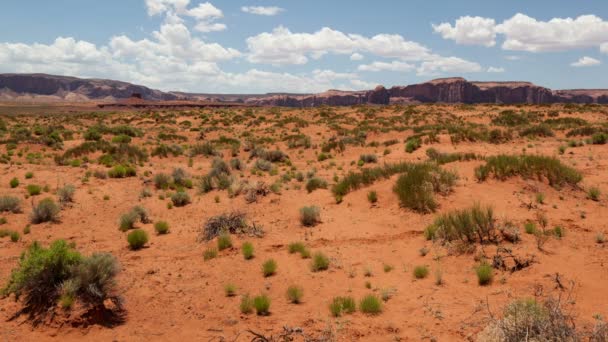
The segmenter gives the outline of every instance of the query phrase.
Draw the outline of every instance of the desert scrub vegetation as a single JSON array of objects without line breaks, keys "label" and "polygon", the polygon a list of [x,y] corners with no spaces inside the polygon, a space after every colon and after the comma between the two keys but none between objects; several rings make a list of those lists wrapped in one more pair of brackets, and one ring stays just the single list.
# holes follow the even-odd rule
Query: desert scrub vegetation
[{"label": "desert scrub vegetation", "polygon": [[326,189],[327,187],[327,181],[318,177],[312,177],[307,181],[306,185],[306,189],[308,193],[310,193],[317,189]]},{"label": "desert scrub vegetation", "polygon": [[141,229],[136,229],[132,231],[127,235],[127,239],[129,246],[130,250],[138,250],[144,247],[145,245],[148,241],[148,236],[147,232]]},{"label": "desert scrub vegetation", "polygon": [[277,269],[277,264],[275,260],[273,259],[267,259],[262,265],[262,272],[264,276],[265,277],[269,277],[275,274]]},{"label": "desert scrub vegetation", "polygon": [[359,304],[359,310],[363,313],[372,315],[376,315],[382,312],[382,302],[379,298],[374,295],[370,294],[363,297]]},{"label": "desert scrub vegetation", "polygon": [[424,163],[422,164],[413,164],[410,169],[399,177],[393,190],[398,196],[401,206],[420,213],[428,213],[433,212],[437,209],[438,205],[435,199],[435,193],[446,195],[450,193],[457,178],[455,173],[441,169],[435,164]]},{"label": "desert scrub vegetation", "polygon": [[386,165],[370,168],[364,168],[359,172],[355,172],[351,171],[333,186],[332,191],[338,203],[347,194],[364,186],[368,186],[379,180],[390,178],[393,175],[406,172],[412,167],[412,163],[402,162],[403,163],[389,164],[384,164]]},{"label": "desert scrub vegetation", "polygon": [[0,196],[0,212],[8,212],[17,213],[21,212],[21,201],[16,197],[3,195],[5,196]]},{"label": "desert scrub vegetation", "polygon": [[497,237],[496,230],[496,221],[493,208],[489,206],[482,206],[476,203],[472,207],[443,213],[436,217],[433,224],[427,227],[425,231],[425,235],[429,240],[437,238],[447,242],[458,240],[467,243],[481,242],[480,243],[496,241]]},{"label": "desert scrub vegetation", "polygon": [[428,267],[423,265],[418,266],[414,267],[413,272],[414,277],[417,279],[423,279],[427,277],[429,272]]},{"label": "desert scrub vegetation", "polygon": [[329,258],[322,253],[318,252],[313,255],[311,263],[311,269],[313,272],[317,272],[321,271],[326,270],[329,268],[330,262]]},{"label": "desert scrub vegetation", "polygon": [[124,232],[131,229],[135,229],[135,223],[139,221],[144,224],[151,223],[151,219],[150,219],[148,211],[144,207],[140,206],[134,206],[130,211],[126,213],[121,215],[119,219],[119,230]]},{"label": "desert scrub vegetation", "polygon": [[302,287],[294,285],[291,286],[287,288],[286,294],[288,301],[293,304],[300,304],[302,300],[303,294],[304,291]]},{"label": "desert scrub vegetation", "polygon": [[270,309],[271,301],[270,299],[267,295],[263,294],[253,298],[253,306],[255,309],[257,315],[266,316],[270,314]]},{"label": "desert scrub vegetation", "polygon": [[30,219],[32,223],[37,224],[47,222],[57,222],[59,217],[60,207],[50,198],[45,198],[39,202],[34,206],[31,214]]},{"label": "desert scrub vegetation", "polygon": [[171,195],[171,199],[172,203],[175,207],[182,207],[190,203],[191,201],[190,197],[187,192],[183,191],[177,191]]},{"label": "desert scrub vegetation", "polygon": [[504,155],[504,154],[486,158],[486,163],[480,166],[475,169],[475,175],[478,181],[484,181],[491,176],[497,179],[502,180],[519,175],[524,178],[531,178],[535,177],[541,180],[544,178],[548,180],[550,187],[559,188],[565,185],[575,186],[582,180],[582,176],[577,170],[562,163],[558,158],[539,155]]},{"label": "desert scrub vegetation", "polygon": [[218,250],[221,251],[232,247],[233,245],[232,240],[229,233],[225,233],[220,234],[217,239]]},{"label": "desert scrub vegetation", "polygon": [[[44,322],[48,314],[52,317],[60,302],[64,308],[69,308],[76,300],[86,308],[85,317],[93,313],[107,313],[104,302],[110,300],[118,309],[122,311],[122,301],[116,290],[115,278],[119,271],[117,261],[111,254],[103,253],[96,253],[88,257],[82,256],[74,247],[63,240],[58,240],[46,248],[35,242],[22,254],[18,267],[13,270],[7,284],[1,291],[2,296],[14,295],[16,300],[22,300],[23,307],[15,316],[26,314],[34,325]],[[109,317],[103,315],[99,317]]]},{"label": "desert scrub vegetation", "polygon": [[493,278],[493,269],[491,265],[484,261],[485,262],[480,263],[475,269],[478,281],[478,284],[482,286],[487,285],[488,285],[492,282]]},{"label": "desert scrub vegetation", "polygon": [[332,316],[336,317],[340,317],[343,313],[350,314],[356,312],[356,304],[354,298],[348,296],[343,297],[335,297],[332,301],[329,306]]},{"label": "desert scrub vegetation", "polygon": [[452,153],[444,153],[440,152],[433,148],[429,148],[426,150],[426,154],[429,159],[441,165],[453,162],[460,161],[465,161],[481,159],[482,158],[474,153],[464,153],[460,152]]},{"label": "desert scrub vegetation", "polygon": [[300,221],[303,226],[307,227],[311,227],[316,225],[321,222],[320,213],[320,208],[316,206],[305,206],[300,209]]},{"label": "desert scrub vegetation", "polygon": [[155,230],[158,235],[163,235],[169,233],[169,224],[165,221],[157,221],[156,223],[155,221],[154,228]]},{"label": "desert scrub vegetation", "polygon": [[299,253],[303,259],[310,258],[311,253],[305,245],[304,243],[300,242],[293,242],[288,245],[288,252],[291,254]]},{"label": "desert scrub vegetation", "polygon": [[197,238],[197,241],[209,241],[213,239],[217,236],[225,233],[234,234],[246,234],[250,236],[262,237],[264,233],[263,229],[255,224],[249,225],[246,220],[246,215],[242,212],[234,212],[226,213],[209,218],[204,225],[202,230]]},{"label": "desert scrub vegetation", "polygon": [[254,254],[254,247],[252,243],[250,242],[244,242],[242,245],[241,249],[244,259],[247,260],[253,259],[255,255]]},{"label": "desert scrub vegetation", "polygon": [[74,196],[76,190],[75,186],[74,186],[70,184],[67,184],[57,190],[57,194],[59,201],[62,205],[65,205],[73,202]]}]

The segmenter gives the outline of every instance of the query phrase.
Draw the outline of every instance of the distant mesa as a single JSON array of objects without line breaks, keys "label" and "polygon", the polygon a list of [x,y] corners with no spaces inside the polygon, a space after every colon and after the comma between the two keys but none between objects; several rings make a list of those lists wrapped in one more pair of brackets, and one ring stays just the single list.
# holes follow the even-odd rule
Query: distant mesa
[{"label": "distant mesa", "polygon": [[481,103],[516,104],[587,103],[608,104],[608,89],[587,89],[553,90],[526,82],[481,82],[469,81],[461,77],[441,78],[422,83],[404,86],[394,86],[388,89],[381,85],[371,90],[353,91],[331,90],[315,94],[272,93],[268,94],[208,94],[177,92],[165,92],[125,82],[100,79],[84,79],[73,77],[42,74],[0,74],[0,101],[31,102],[95,102],[102,106],[164,107],[181,106],[191,107],[238,105],[261,106],[311,107],[326,105],[331,106],[346,106],[364,104],[372,104],[383,105],[397,103],[461,103],[470,104]]}]

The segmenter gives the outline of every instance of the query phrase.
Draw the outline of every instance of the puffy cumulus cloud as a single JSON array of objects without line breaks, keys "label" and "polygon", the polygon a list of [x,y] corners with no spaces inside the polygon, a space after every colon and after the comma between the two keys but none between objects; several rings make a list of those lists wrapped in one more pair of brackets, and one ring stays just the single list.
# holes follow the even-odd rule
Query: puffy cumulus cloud
[{"label": "puffy cumulus cloud", "polygon": [[585,67],[596,66],[601,64],[601,61],[598,60],[594,58],[586,56],[582,57],[577,61],[572,63],[571,62],[571,66],[576,67]]},{"label": "puffy cumulus cloud", "polygon": [[482,71],[482,67],[478,63],[472,62],[456,57],[441,57],[437,56],[433,59],[422,63],[417,69],[417,75],[434,75],[444,73],[465,73],[478,72]]},{"label": "puffy cumulus cloud", "polygon": [[435,32],[440,34],[445,39],[455,40],[454,41],[459,44],[472,45],[483,45],[488,47],[496,45],[495,37],[496,39],[496,24],[494,19],[481,17],[477,16],[473,17],[469,16],[463,16],[456,20],[456,21],[453,27],[450,23],[442,23],[438,25],[432,25]]},{"label": "puffy cumulus cloud", "polygon": [[397,61],[393,61],[389,63],[376,61],[374,63],[368,64],[359,65],[358,68],[359,71],[369,71],[374,72],[385,71],[406,72],[414,70],[415,66],[411,64],[403,62]]},{"label": "puffy cumulus cloud", "polygon": [[280,25],[271,32],[266,32],[247,38],[247,44],[249,51],[248,60],[253,63],[260,63],[277,65],[294,64],[306,64],[310,58],[330,53],[335,54],[347,54],[351,55],[358,52],[368,52],[381,57],[389,57],[412,61],[423,60],[431,56],[430,50],[424,46],[415,42],[405,40],[401,35],[380,34],[372,37],[366,37],[354,34],[348,34],[325,27],[314,33],[294,33]]},{"label": "puffy cumulus cloud", "polygon": [[190,4],[190,0],[146,0],[146,7],[150,16],[159,15],[164,15],[166,23],[173,23],[182,22],[182,16],[193,18],[196,22],[195,29],[201,32],[206,32],[221,31],[227,29],[226,24],[215,22],[224,17],[223,12],[212,4],[208,2],[198,4],[196,7],[188,8]]},{"label": "puffy cumulus cloud", "polygon": [[242,8],[241,6],[241,11],[247,13],[258,15],[269,16],[274,16],[284,11],[284,9],[276,6],[243,6]]},{"label": "puffy cumulus cloud", "polygon": [[352,55],[351,53],[350,60],[355,61],[359,61],[364,59],[364,56],[362,54],[358,53],[353,53]]},{"label": "puffy cumulus cloud", "polygon": [[599,47],[604,50],[608,49],[604,44],[608,44],[608,22],[595,15],[584,15],[574,18],[553,18],[548,21],[541,21],[521,13],[517,14],[497,25],[494,19],[478,17],[462,17],[456,20],[455,24],[445,23],[433,26],[435,32],[440,33],[443,38],[453,40],[460,44],[475,44],[489,46],[494,46],[497,33],[505,37],[501,49],[517,51],[540,52],[560,51],[587,48]]},{"label": "puffy cumulus cloud", "polygon": [[505,69],[502,67],[492,67],[492,66],[487,69],[488,74],[489,73],[501,73],[505,72]]}]

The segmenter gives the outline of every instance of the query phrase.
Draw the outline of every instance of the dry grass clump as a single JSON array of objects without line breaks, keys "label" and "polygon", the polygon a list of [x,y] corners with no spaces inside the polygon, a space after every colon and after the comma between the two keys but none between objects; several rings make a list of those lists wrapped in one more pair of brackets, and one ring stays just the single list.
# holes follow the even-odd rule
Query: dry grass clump
[{"label": "dry grass clump", "polygon": [[247,234],[251,236],[261,237],[264,233],[261,227],[254,225],[248,225],[246,221],[246,215],[242,212],[234,212],[226,213],[209,218],[203,228],[197,239],[199,241],[208,241],[224,233],[228,234]]},{"label": "dry grass clump", "polygon": [[425,230],[425,236],[429,239],[439,238],[447,242],[457,240],[467,243],[480,242],[489,242],[496,241],[497,236],[496,231],[495,218],[493,208],[489,206],[483,208],[480,204],[476,204],[472,207],[460,210],[456,210],[441,214],[435,219],[434,223]]},{"label": "dry grass clump", "polygon": [[17,213],[21,212],[21,209],[20,202],[19,198],[12,196],[0,196],[0,212],[8,212]]},{"label": "dry grass clump", "polygon": [[303,226],[307,227],[311,227],[316,225],[321,222],[320,215],[320,208],[316,206],[305,206],[300,209],[300,221]]},{"label": "dry grass clump", "polygon": [[397,182],[393,189],[397,195],[402,206],[421,213],[427,213],[435,211],[438,205],[435,199],[435,193],[448,194],[451,190],[457,178],[455,173],[443,170],[434,164],[428,164],[413,164],[409,170],[398,178]]}]

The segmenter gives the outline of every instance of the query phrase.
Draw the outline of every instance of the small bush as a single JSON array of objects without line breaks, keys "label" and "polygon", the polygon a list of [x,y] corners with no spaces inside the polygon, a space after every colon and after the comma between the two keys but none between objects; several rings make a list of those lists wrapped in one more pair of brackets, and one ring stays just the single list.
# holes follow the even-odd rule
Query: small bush
[{"label": "small bush", "polygon": [[398,196],[402,206],[421,213],[427,213],[435,211],[438,205],[435,199],[434,193],[448,194],[451,190],[457,177],[454,173],[445,171],[432,164],[414,164],[409,171],[399,177],[393,190]]},{"label": "small bush", "polygon": [[370,191],[369,193],[368,191],[367,197],[368,201],[372,204],[373,204],[377,203],[378,199],[377,192],[375,191]]},{"label": "small bush", "polygon": [[330,304],[330,310],[333,316],[338,317],[342,315],[343,312],[348,314],[356,312],[356,307],[355,300],[351,297],[335,297]]},{"label": "small bush", "polygon": [[163,173],[159,173],[154,176],[153,181],[156,188],[157,189],[168,189],[169,186],[171,182],[171,177],[168,175]]},{"label": "small bush", "polygon": [[254,247],[252,243],[250,242],[244,242],[242,246],[242,253],[245,260],[249,260],[253,258],[254,258]]},{"label": "small bush", "polygon": [[477,266],[475,270],[477,275],[479,285],[483,286],[491,283],[493,278],[493,271],[492,266],[484,262]]},{"label": "small bush", "polygon": [[421,147],[421,142],[420,138],[410,138],[406,143],[405,149],[407,153],[412,153]]},{"label": "small bush", "polygon": [[301,303],[301,299],[303,295],[303,288],[298,286],[292,286],[288,287],[286,295],[290,303],[297,304]]},{"label": "small bush", "polygon": [[271,302],[270,298],[266,295],[260,295],[253,298],[253,305],[256,311],[257,315],[265,316],[270,314],[270,310],[269,312]]},{"label": "small bush", "polygon": [[42,191],[42,190],[41,186],[34,184],[28,184],[26,188],[28,193],[30,196],[34,196],[39,195]]},{"label": "small bush", "polygon": [[413,273],[415,278],[418,279],[423,279],[427,277],[429,272],[428,268],[426,266],[420,265],[422,266],[416,266],[414,269]]},{"label": "small bush", "polygon": [[174,206],[177,207],[181,207],[186,205],[190,203],[191,202],[190,197],[186,192],[179,191],[171,195],[171,200]]},{"label": "small bush", "polygon": [[58,216],[60,209],[51,198],[46,198],[42,200],[34,207],[30,218],[32,223],[37,224],[47,222],[54,222],[58,221]]},{"label": "small bush", "polygon": [[536,234],[537,230],[536,225],[532,222],[526,222],[524,226],[525,232],[528,234]]},{"label": "small bush", "polygon": [[359,308],[362,313],[371,314],[373,315],[378,314],[382,312],[382,303],[380,299],[379,299],[374,295],[366,295],[366,296],[362,298],[359,304]]},{"label": "small bush", "polygon": [[264,277],[269,277],[275,274],[276,273],[277,265],[276,261],[273,259],[269,259],[263,263],[262,266],[262,270]]},{"label": "small bush", "polygon": [[203,257],[205,261],[207,261],[216,258],[218,254],[218,252],[216,248],[210,247],[203,252]]},{"label": "small bush", "polygon": [[138,250],[142,248],[148,241],[148,234],[143,230],[139,229],[135,229],[127,235],[127,239],[129,246],[132,250]]},{"label": "small bush", "polygon": [[313,256],[311,264],[311,270],[314,272],[322,271],[323,270],[327,270],[329,267],[330,261],[328,257],[326,257],[323,253],[319,252],[318,252],[313,255]]},{"label": "small bush", "polygon": [[592,186],[594,187],[590,187],[587,191],[587,197],[592,200],[595,201],[599,201],[600,197],[600,191],[598,187]]},{"label": "small bush", "polygon": [[476,203],[474,206],[465,209],[452,211],[442,214],[436,218],[431,229],[433,229],[432,235],[440,238],[446,241],[460,240],[466,243],[478,242],[482,243],[495,241],[497,236],[496,232],[494,212],[492,207],[483,207]]},{"label": "small bush", "polygon": [[166,234],[169,232],[169,224],[165,221],[158,221],[154,224],[154,228],[157,234],[161,235]]},{"label": "small bush", "polygon": [[238,234],[246,232],[247,225],[245,219],[245,214],[238,212],[231,212],[233,213],[223,214],[209,218],[205,224],[203,230],[198,239],[208,241],[223,233]]},{"label": "small bush", "polygon": [[232,241],[230,235],[226,233],[222,233],[224,234],[219,235],[217,240],[218,250],[221,251],[232,247]]},{"label": "small bush", "polygon": [[308,180],[306,184],[306,190],[310,193],[317,189],[326,189],[327,187],[327,181],[317,177],[313,177]]},{"label": "small bush", "polygon": [[241,313],[246,314],[248,314],[252,312],[253,310],[253,301],[250,297],[249,295],[243,295],[241,298],[240,307],[239,305]]},{"label": "small bush", "polygon": [[73,202],[73,199],[76,188],[73,185],[67,184],[62,187],[62,188],[58,189],[57,193],[59,200],[60,203],[64,204]]},{"label": "small bush", "polygon": [[9,184],[11,188],[16,188],[20,183],[18,178],[15,177],[10,180]]},{"label": "small bush", "polygon": [[6,212],[19,213],[21,210],[20,202],[19,198],[11,196],[0,196],[0,212]]},{"label": "small bush", "polygon": [[374,154],[361,154],[359,160],[364,162],[365,163],[377,163],[377,156]]},{"label": "small bush", "polygon": [[226,297],[232,297],[236,295],[236,286],[233,284],[226,284],[224,287],[224,289]]},{"label": "small bush", "polygon": [[319,207],[315,206],[306,206],[300,209],[300,221],[303,226],[310,227],[314,226],[321,222],[320,215],[320,211]]}]

